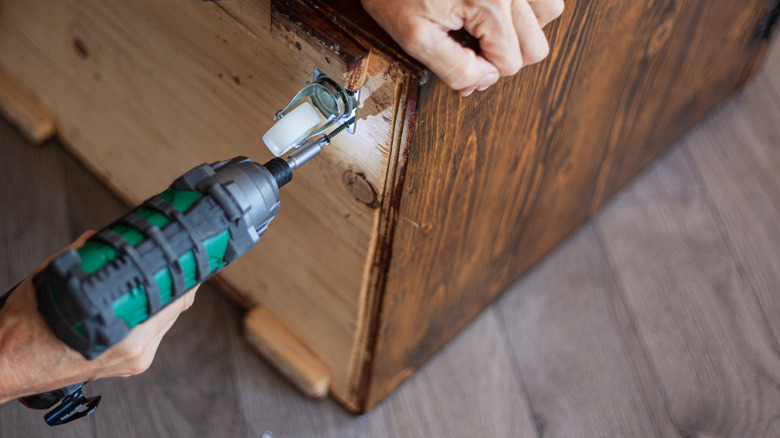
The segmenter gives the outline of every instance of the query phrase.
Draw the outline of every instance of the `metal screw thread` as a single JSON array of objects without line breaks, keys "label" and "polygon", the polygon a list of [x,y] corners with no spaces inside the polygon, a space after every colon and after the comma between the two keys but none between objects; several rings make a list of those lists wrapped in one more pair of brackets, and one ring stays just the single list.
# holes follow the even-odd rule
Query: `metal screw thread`
[{"label": "metal screw thread", "polygon": [[355,122],[355,118],[353,117],[348,121],[340,125],[327,135],[328,139],[331,139],[337,135],[349,126]]}]

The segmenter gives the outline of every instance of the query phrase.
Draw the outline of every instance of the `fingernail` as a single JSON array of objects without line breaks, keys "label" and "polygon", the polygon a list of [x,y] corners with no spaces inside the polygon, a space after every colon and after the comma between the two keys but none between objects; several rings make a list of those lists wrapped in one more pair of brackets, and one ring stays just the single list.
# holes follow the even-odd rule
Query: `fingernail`
[{"label": "fingernail", "polygon": [[484,77],[482,81],[477,85],[477,90],[482,91],[486,89],[490,86],[494,84],[498,79],[498,75],[495,73],[489,73],[488,75]]},{"label": "fingernail", "polygon": [[474,87],[470,87],[460,90],[460,94],[462,97],[466,97],[472,94],[477,88],[475,85]]}]

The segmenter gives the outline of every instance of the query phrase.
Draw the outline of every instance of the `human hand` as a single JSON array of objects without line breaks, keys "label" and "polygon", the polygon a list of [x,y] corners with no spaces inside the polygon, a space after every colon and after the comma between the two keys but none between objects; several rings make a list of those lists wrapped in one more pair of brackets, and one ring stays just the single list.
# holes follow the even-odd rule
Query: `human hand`
[{"label": "human hand", "polygon": [[[361,0],[363,7],[407,53],[425,65],[451,88],[466,97],[475,90],[483,90],[495,83],[502,76],[515,75],[523,66],[539,62],[547,56],[549,49],[542,27],[562,14],[564,4],[562,0]],[[479,40],[481,55],[457,43],[448,33],[462,28]]]},{"label": "human hand", "polygon": [[[163,336],[171,327],[180,313],[188,309],[192,305],[197,287],[193,289],[132,330],[123,340],[92,360],[86,360],[81,354],[70,348],[56,338],[38,312],[34,288],[31,280],[33,275],[45,267],[56,255],[43,262],[32,275],[23,280],[11,295],[0,313],[0,403],[20,397],[49,391],[77,383],[107,377],[130,376],[142,373],[150,366]],[[94,232],[86,232],[64,250],[81,247]]]}]

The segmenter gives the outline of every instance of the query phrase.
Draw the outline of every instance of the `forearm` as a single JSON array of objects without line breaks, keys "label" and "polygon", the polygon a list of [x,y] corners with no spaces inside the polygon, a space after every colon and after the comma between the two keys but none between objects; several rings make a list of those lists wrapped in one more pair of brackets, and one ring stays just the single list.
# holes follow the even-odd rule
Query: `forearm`
[{"label": "forearm", "polygon": [[24,321],[0,313],[0,404],[16,398],[27,395],[46,385],[46,374],[43,369],[45,365],[40,360],[36,360],[34,351],[30,347],[34,344],[34,340],[30,334],[30,326]]},{"label": "forearm", "polygon": [[37,372],[25,369],[25,359],[24,344],[31,340],[24,334],[27,329],[25,322],[7,316],[0,310],[0,404],[23,395],[24,382],[28,381],[31,374],[35,375]]}]

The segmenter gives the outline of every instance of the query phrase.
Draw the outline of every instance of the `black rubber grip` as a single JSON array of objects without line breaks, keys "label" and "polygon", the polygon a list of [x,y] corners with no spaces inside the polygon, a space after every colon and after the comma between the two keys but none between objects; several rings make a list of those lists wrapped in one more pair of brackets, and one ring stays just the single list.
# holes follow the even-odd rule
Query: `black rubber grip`
[{"label": "black rubber grip", "polygon": [[[186,183],[179,182],[178,186],[197,187],[204,195],[184,212],[172,211],[163,199],[156,197],[144,203],[145,208],[151,206],[156,210],[167,210],[169,223],[162,228],[151,225],[134,210],[92,238],[112,246],[118,254],[115,259],[90,275],[81,268],[82,261],[78,251],[71,250],[58,257],[32,280],[37,292],[39,311],[56,336],[88,359],[95,357],[125,337],[130,330],[130,326],[116,315],[114,305],[122,298],[142,286],[147,296],[147,312],[149,317],[164,307],[160,300],[160,291],[154,275],[167,268],[171,278],[172,302],[186,292],[184,273],[178,259],[187,253],[193,254],[197,268],[194,273],[197,284],[207,279],[217,271],[210,271],[204,241],[229,231],[230,239],[222,262],[229,263],[250,249],[256,241],[256,232],[237,202],[213,177],[214,173],[207,164],[185,174]],[[109,228],[118,224],[131,227],[144,235],[144,240],[134,246]]]}]

